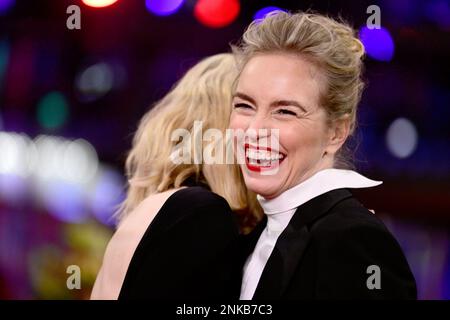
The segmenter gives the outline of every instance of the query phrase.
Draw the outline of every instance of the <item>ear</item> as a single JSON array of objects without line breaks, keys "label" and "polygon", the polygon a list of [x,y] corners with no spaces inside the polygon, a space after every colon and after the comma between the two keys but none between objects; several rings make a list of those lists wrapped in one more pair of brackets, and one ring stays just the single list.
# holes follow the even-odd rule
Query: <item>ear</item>
[{"label": "ear", "polygon": [[333,121],[329,129],[328,144],[325,150],[329,155],[335,155],[345,142],[350,132],[350,119],[349,115],[345,115],[345,116]]}]

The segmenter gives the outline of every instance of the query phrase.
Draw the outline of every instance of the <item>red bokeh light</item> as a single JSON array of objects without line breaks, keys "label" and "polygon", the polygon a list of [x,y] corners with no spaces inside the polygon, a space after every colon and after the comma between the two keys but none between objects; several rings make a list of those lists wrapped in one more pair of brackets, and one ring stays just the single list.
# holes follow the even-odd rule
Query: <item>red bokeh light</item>
[{"label": "red bokeh light", "polygon": [[196,4],[194,10],[194,14],[198,21],[204,25],[213,28],[218,28],[226,26],[232,23],[237,17],[240,11],[240,5],[239,0],[199,0]]}]

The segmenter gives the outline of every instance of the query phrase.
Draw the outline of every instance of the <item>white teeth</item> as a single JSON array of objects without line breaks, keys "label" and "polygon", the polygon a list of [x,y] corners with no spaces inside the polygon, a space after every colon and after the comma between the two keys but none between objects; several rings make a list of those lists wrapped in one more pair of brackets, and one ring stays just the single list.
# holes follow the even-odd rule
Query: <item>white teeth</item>
[{"label": "white teeth", "polygon": [[272,154],[271,158],[272,162],[274,160],[281,159],[282,155],[280,154]]},{"label": "white teeth", "polygon": [[263,150],[246,149],[246,157],[247,157],[251,160],[257,161],[258,160],[261,162],[268,162],[276,160],[281,159],[285,156],[279,153],[274,153],[269,151]]}]

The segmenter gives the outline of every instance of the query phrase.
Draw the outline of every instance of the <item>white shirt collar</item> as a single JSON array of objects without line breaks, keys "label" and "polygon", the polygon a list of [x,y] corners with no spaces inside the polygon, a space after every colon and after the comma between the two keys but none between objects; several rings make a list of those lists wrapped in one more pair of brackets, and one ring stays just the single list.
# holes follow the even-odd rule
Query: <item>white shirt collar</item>
[{"label": "white shirt collar", "polygon": [[342,188],[360,188],[373,187],[382,184],[382,181],[378,181],[372,180],[354,171],[341,169],[330,168],[319,171],[306,180],[295,186],[287,190],[277,197],[272,199],[267,199],[257,194],[257,198],[264,211],[268,215],[286,212],[294,209],[314,198],[329,191]]}]

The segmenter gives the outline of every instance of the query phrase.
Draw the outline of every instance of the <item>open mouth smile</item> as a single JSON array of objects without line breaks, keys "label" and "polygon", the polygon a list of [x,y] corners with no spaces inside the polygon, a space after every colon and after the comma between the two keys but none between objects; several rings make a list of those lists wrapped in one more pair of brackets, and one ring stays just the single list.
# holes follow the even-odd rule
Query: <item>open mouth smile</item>
[{"label": "open mouth smile", "polygon": [[259,172],[263,170],[270,170],[275,168],[280,165],[283,160],[285,159],[286,155],[278,151],[273,150],[269,147],[254,146],[249,144],[245,144],[245,159],[247,168],[251,171]]}]

